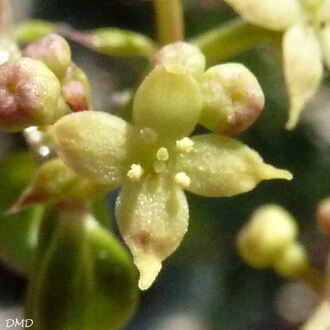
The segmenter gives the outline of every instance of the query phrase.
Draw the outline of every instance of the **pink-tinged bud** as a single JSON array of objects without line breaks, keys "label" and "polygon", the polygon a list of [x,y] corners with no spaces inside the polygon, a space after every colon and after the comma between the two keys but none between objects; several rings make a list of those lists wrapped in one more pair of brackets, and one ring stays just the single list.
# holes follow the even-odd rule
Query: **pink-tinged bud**
[{"label": "pink-tinged bud", "polygon": [[318,228],[322,233],[326,235],[330,238],[330,198],[327,198],[320,202],[317,209],[316,216]]},{"label": "pink-tinged bud", "polygon": [[254,123],[261,113],[264,106],[264,94],[255,76],[246,68],[240,64],[228,64],[218,65],[211,68],[204,74],[201,82],[201,86],[204,102],[204,107],[200,122],[203,125],[216,133],[228,135],[238,134]]},{"label": "pink-tinged bud", "polygon": [[86,93],[84,85],[81,82],[77,81],[70,81],[63,86],[62,89],[61,93],[63,98],[67,104],[68,104],[72,111],[77,112],[81,111],[88,110],[88,106],[86,97]]},{"label": "pink-tinged bud", "polygon": [[29,58],[21,57],[16,60],[8,62],[0,66],[0,128],[9,131],[20,131],[30,126],[44,126],[52,124],[64,114],[65,110],[60,101],[60,83],[54,74],[42,62]]},{"label": "pink-tinged bud", "polygon": [[[72,62],[68,68],[66,75],[62,82],[62,95],[65,100],[73,111],[92,110],[93,108],[92,101],[90,84],[88,79],[86,75],[82,69]],[[70,83],[74,82],[74,84]]]},{"label": "pink-tinged bud", "polygon": [[46,36],[31,44],[26,48],[22,52],[23,56],[30,57],[41,61],[57,76],[59,80],[63,79],[71,62],[71,51],[69,45],[66,40],[62,37],[56,34],[51,34]]}]

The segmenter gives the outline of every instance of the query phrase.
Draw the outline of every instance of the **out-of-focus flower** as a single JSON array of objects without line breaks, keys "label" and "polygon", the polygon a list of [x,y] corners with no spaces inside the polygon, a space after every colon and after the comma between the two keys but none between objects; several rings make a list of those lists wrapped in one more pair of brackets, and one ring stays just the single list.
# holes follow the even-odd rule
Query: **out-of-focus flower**
[{"label": "out-of-focus flower", "polygon": [[299,118],[300,113],[305,105],[315,93],[321,82],[323,71],[323,60],[328,69],[330,69],[330,0],[264,0],[260,1],[256,0],[226,0],[241,16],[250,22],[264,28],[279,31],[285,31],[283,38],[283,50],[284,70],[290,98],[290,109],[289,120],[287,124],[288,129],[294,128]]}]

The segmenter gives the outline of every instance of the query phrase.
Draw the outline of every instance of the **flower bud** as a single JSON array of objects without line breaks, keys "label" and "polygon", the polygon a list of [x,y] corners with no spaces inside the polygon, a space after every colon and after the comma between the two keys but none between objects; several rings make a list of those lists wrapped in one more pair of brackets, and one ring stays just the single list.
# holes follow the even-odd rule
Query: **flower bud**
[{"label": "flower bud", "polygon": [[230,135],[240,133],[253,124],[255,120],[259,117],[264,106],[264,96],[261,88],[255,76],[246,68],[240,64],[226,64],[215,66],[209,69],[202,77],[201,86],[204,102],[204,106],[200,122],[204,126],[216,133]]},{"label": "flower bud", "polygon": [[295,240],[297,233],[297,225],[291,215],[281,207],[274,205],[267,205],[258,209],[252,216],[249,222],[243,227],[238,236],[238,245],[239,253],[246,262],[252,266],[259,268],[265,268],[271,266],[275,260],[279,258],[291,243]]},{"label": "flower bud", "polygon": [[17,46],[11,39],[4,35],[0,35],[0,66],[8,61],[16,59],[19,55],[19,51]]},{"label": "flower bud", "polygon": [[57,78],[43,63],[34,59],[23,57],[17,58],[17,60],[5,63],[0,68],[0,127],[5,130],[10,131],[20,131],[30,126],[43,126],[52,124],[63,115],[66,110],[60,100],[60,84]]},{"label": "flower bud", "polygon": [[139,55],[148,57],[153,53],[154,49],[152,41],[148,38],[140,34],[115,28],[101,28],[88,32],[69,32],[70,38],[86,46],[103,55],[116,56],[135,56]]},{"label": "flower bud", "polygon": [[67,199],[71,199],[78,198],[82,199],[87,198],[89,199],[94,198],[112,188],[111,187],[95,183],[86,179],[80,177],[74,173],[59,159],[55,159],[45,163],[39,167],[31,183],[25,190],[17,203],[12,209],[13,212],[19,211],[29,206],[41,203],[55,203]]},{"label": "flower bud", "polygon": [[205,70],[205,58],[204,56],[197,46],[184,42],[180,41],[166,46],[161,49],[156,55],[155,61],[156,65],[179,65],[183,66],[198,79]]},{"label": "flower bud", "polygon": [[33,58],[41,61],[56,75],[59,80],[63,79],[67,71],[68,67],[71,62],[71,52],[70,47],[66,40],[62,37],[56,34],[51,34],[33,43],[23,50],[22,55],[28,57]]},{"label": "flower bud", "polygon": [[55,25],[46,21],[40,20],[32,20],[27,22],[26,22],[14,28],[13,34],[13,38],[16,43],[21,44],[28,44],[33,42],[54,32],[56,27],[55,26]]},{"label": "flower bud", "polygon": [[73,111],[93,110],[90,84],[88,79],[84,71],[75,64],[71,63],[68,69],[65,77],[63,81],[62,92],[61,90],[62,96],[71,109]]},{"label": "flower bud", "polygon": [[274,262],[273,267],[276,272],[280,275],[286,277],[299,277],[303,275],[309,267],[309,263],[306,251],[303,245],[297,242],[294,242],[288,246],[280,257]]},{"label": "flower bud", "polygon": [[326,235],[330,238],[330,198],[327,198],[320,202],[317,209],[316,216],[318,228],[322,233]]},{"label": "flower bud", "polygon": [[71,81],[63,85],[61,93],[64,99],[69,106],[72,111],[76,112],[81,111],[88,110],[88,106],[86,96],[86,91],[84,86],[81,82],[77,81]]}]

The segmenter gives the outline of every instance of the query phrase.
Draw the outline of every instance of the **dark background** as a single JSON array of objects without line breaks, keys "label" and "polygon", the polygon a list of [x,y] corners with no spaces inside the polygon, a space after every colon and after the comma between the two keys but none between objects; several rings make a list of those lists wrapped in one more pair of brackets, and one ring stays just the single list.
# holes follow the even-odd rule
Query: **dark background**
[{"label": "dark background", "polygon": [[[288,104],[281,66],[273,56],[268,46],[261,46],[228,61],[238,61],[243,63],[256,74],[265,92],[266,104],[264,112],[254,126],[238,137],[261,154],[265,161],[281,168],[286,168],[294,174],[294,180],[290,182],[282,181],[263,182],[253,191],[236,197],[215,199],[189,195],[190,211],[190,229],[180,247],[164,264],[162,272],[150,290],[142,293],[138,310],[126,329],[143,330],[184,329],[195,330],[217,329],[222,330],[294,329],[305,319],[316,298],[303,286],[292,283],[287,287],[287,281],[278,277],[271,271],[256,270],[245,265],[237,254],[235,247],[236,233],[257,207],[266,203],[277,203],[289,210],[296,217],[300,227],[299,239],[303,241],[315,266],[322,269],[326,252],[326,240],[316,230],[314,216],[315,209],[320,199],[330,195],[329,99],[327,86],[330,81],[327,75],[320,91],[305,111],[304,119],[292,133],[285,130]],[[34,0],[32,17],[65,22],[79,29],[88,29],[105,26],[113,26],[134,30],[155,37],[152,6],[148,1],[128,0],[95,0],[91,1],[69,0]],[[122,88],[136,86],[142,77],[143,60],[137,59],[119,59],[97,55],[73,43],[73,57],[87,72],[91,79],[95,101],[98,109],[111,111],[111,93]],[[189,1],[185,5],[187,39],[217,26],[232,18],[235,14],[219,0]],[[0,302],[3,306],[2,314],[11,312],[16,313],[16,306],[21,306],[24,295],[25,280],[1,267],[0,272]],[[3,148],[22,148],[20,139],[5,134],[2,138]]]}]

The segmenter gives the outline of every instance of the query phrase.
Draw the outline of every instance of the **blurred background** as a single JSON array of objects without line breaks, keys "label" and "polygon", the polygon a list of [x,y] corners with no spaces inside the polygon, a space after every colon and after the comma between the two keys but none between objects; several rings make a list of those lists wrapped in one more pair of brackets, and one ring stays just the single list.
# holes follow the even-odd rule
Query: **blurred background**
[{"label": "blurred background", "polygon": [[[317,298],[304,284],[279,278],[272,271],[256,270],[245,265],[236,253],[235,242],[237,232],[255,209],[264,203],[277,203],[289,210],[296,218],[300,226],[300,240],[304,242],[314,266],[321,269],[324,265],[328,242],[316,230],[314,212],[319,200],[330,195],[330,80],[327,74],[317,95],[304,112],[303,119],[292,133],[285,130],[288,104],[281,67],[268,46],[261,46],[246,52],[240,56],[227,60],[244,63],[258,78],[266,94],[266,108],[255,125],[237,138],[259,152],[266,161],[278,167],[290,170],[295,176],[292,182],[278,181],[262,182],[253,192],[230,198],[213,199],[188,195],[190,207],[190,229],[180,247],[164,264],[162,272],[150,290],[141,293],[139,306],[135,316],[127,326],[125,330],[165,330],[169,329],[184,330],[232,330],[295,329],[307,318],[317,302]],[[69,0],[12,0],[16,23],[32,17],[68,23],[78,29],[87,29],[105,26],[112,26],[134,30],[155,37],[151,2],[138,0],[95,0],[91,1]],[[120,89],[135,87],[142,80],[145,64],[142,59],[119,59],[97,55],[73,43],[73,59],[87,72],[92,85],[94,101],[98,110],[116,112],[116,94]],[[234,12],[219,0],[185,0],[186,33],[188,39],[223,24],[235,16]],[[6,319],[20,314],[25,290],[25,280],[2,266],[0,270],[0,317]],[[0,157],[11,151],[24,148],[24,143],[17,135],[0,134]]]}]

